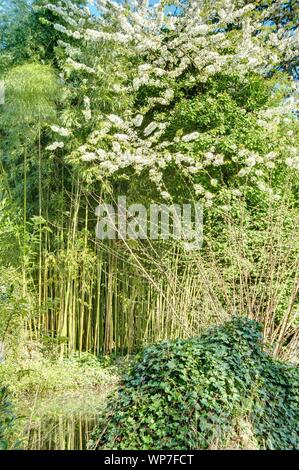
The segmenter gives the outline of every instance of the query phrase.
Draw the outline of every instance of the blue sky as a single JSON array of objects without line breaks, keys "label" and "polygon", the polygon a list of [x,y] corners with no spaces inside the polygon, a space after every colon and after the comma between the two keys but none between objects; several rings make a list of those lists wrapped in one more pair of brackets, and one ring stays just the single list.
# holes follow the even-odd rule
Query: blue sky
[{"label": "blue sky", "polygon": [[[0,0],[0,5],[2,5],[6,7],[9,7],[11,3],[11,0]],[[90,5],[88,5],[90,10],[93,14],[98,14],[97,8]],[[151,6],[159,2],[157,1],[159,0],[150,0],[150,4]],[[169,6],[168,11],[170,11],[174,8],[170,7]],[[123,0],[114,0],[120,3]],[[33,0],[28,0],[26,1],[30,2]]]},{"label": "blue sky", "polygon": [[[98,14],[96,7],[89,6],[90,11],[94,14]],[[154,4],[158,3],[159,0],[150,0],[150,6],[154,5]],[[166,10],[170,11],[174,8],[170,7]],[[121,0],[115,0],[119,2],[117,3],[121,3]]]}]

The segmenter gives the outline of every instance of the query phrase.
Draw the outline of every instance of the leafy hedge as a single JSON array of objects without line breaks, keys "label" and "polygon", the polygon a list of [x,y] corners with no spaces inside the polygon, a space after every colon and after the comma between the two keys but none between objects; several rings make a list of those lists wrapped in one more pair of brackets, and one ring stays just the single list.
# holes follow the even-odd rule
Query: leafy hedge
[{"label": "leafy hedge", "polygon": [[115,449],[207,449],[217,437],[224,438],[231,433],[233,424],[238,416],[245,414],[250,423],[255,440],[259,448],[276,449],[299,449],[299,424],[298,420],[299,400],[299,371],[295,367],[275,361],[262,350],[262,341],[261,328],[255,321],[238,317],[229,322],[208,331],[200,337],[185,340],[167,341],[148,347],[143,351],[118,390],[116,396],[111,397],[106,414],[95,432],[96,448]]}]

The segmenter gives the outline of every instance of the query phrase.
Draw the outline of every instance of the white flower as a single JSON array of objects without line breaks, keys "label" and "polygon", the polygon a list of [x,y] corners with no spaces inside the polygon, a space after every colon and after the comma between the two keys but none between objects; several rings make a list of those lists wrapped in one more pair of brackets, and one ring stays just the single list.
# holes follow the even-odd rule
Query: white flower
[{"label": "white flower", "polygon": [[166,100],[171,100],[174,96],[174,91],[171,89],[166,89],[165,93],[164,95]]},{"label": "white flower", "polygon": [[189,173],[194,174],[198,173],[198,169],[199,171],[198,167],[193,165],[194,166],[189,166],[188,169]]},{"label": "white flower", "polygon": [[286,163],[288,167],[293,168],[298,170],[299,168],[299,157],[295,156],[294,157],[290,157],[286,159]]},{"label": "white flower", "polygon": [[266,156],[267,159],[270,160],[275,159],[277,156],[277,152],[271,151],[273,152],[268,153]]},{"label": "white flower", "polygon": [[64,137],[68,137],[70,135],[70,131],[68,129],[54,125],[52,125],[51,128],[52,131]]},{"label": "white flower", "polygon": [[123,140],[125,141],[129,139],[129,136],[126,134],[115,134],[114,137],[119,140]]},{"label": "white flower", "polygon": [[122,128],[124,125],[124,121],[119,116],[112,114],[111,114],[107,116],[110,121],[117,126]]},{"label": "white flower", "polygon": [[155,131],[158,126],[158,123],[154,122],[150,123],[144,130],[144,135],[147,136],[148,136]]},{"label": "white flower", "polygon": [[155,184],[159,186],[162,180],[162,174],[160,173],[155,169],[150,169],[149,174],[150,180],[155,183]]},{"label": "white flower", "polygon": [[100,148],[96,150],[96,152],[98,156],[99,159],[103,161],[104,160],[105,160],[107,155],[105,151],[106,150],[104,150]]},{"label": "white flower", "polygon": [[266,187],[265,183],[261,182],[258,182],[257,185],[258,189],[263,192],[266,192],[267,191],[267,187]]},{"label": "white flower", "polygon": [[54,25],[54,29],[55,29],[60,32],[67,34],[68,32],[68,30],[63,26],[59,24],[55,23]]},{"label": "white flower", "polygon": [[90,102],[90,98],[88,96],[84,96],[84,105],[85,109],[83,110],[83,114],[84,116],[86,121],[89,121],[91,119],[92,115],[91,116]]},{"label": "white flower", "polygon": [[212,75],[216,73],[217,71],[217,67],[213,64],[211,65],[210,65],[205,68],[205,72],[209,74],[210,75]]},{"label": "white flower", "polygon": [[200,135],[199,132],[195,132],[188,134],[182,137],[182,141],[184,142],[188,142],[193,141],[199,138]]},{"label": "white flower", "polygon": [[167,200],[171,199],[171,198],[170,194],[166,191],[162,191],[161,194],[162,198]]},{"label": "white flower", "polygon": [[215,156],[214,153],[210,152],[207,152],[205,155],[206,161],[209,162],[213,161]]},{"label": "white flower", "polygon": [[246,160],[246,164],[251,167],[255,166],[256,162],[256,157],[254,155],[250,155]]},{"label": "white flower", "polygon": [[252,66],[257,66],[259,64],[259,60],[255,57],[249,57],[248,60],[248,64]]},{"label": "white flower", "polygon": [[121,151],[121,147],[119,143],[119,142],[114,141],[112,144],[113,151],[116,153],[119,153]]},{"label": "white flower", "polygon": [[89,121],[91,118],[91,111],[90,109],[86,109],[82,111],[82,113],[86,121]]},{"label": "white flower", "polygon": [[88,96],[84,96],[84,105],[86,108],[90,108],[90,98]]},{"label": "white flower", "polygon": [[205,191],[203,186],[200,184],[196,184],[195,183],[194,188],[196,195],[200,195],[204,193],[204,191]]},{"label": "white flower", "polygon": [[97,155],[95,153],[91,152],[86,152],[81,158],[82,161],[87,162],[93,161],[97,159]]},{"label": "white flower", "polygon": [[247,170],[243,168],[244,169],[241,169],[238,173],[238,177],[243,177],[247,174]]},{"label": "white flower", "polygon": [[145,63],[147,64],[143,64],[138,67],[138,71],[141,72],[145,72],[150,70],[152,66],[150,65],[152,64]]},{"label": "white flower", "polygon": [[90,29],[87,29],[85,32],[85,39],[88,41],[96,41],[101,40],[105,38],[105,33],[103,33],[103,32]]},{"label": "white flower", "polygon": [[71,57],[67,58],[66,63],[67,65],[75,70],[82,70],[89,73],[93,74],[96,73],[94,69],[90,67],[85,64],[74,61]]},{"label": "white flower", "polygon": [[57,149],[58,148],[62,148],[64,147],[64,143],[62,142],[54,142],[54,143],[46,147],[46,150],[53,151]]},{"label": "white flower", "polygon": [[133,122],[133,123],[136,127],[140,127],[142,124],[143,120],[143,116],[140,114],[139,114],[132,120]]},{"label": "white flower", "polygon": [[205,24],[202,24],[197,26],[193,29],[191,31],[193,35],[199,35],[203,34],[205,35],[209,30],[209,26]]},{"label": "white flower", "polygon": [[100,164],[100,168],[107,171],[112,174],[118,170],[118,166],[114,164],[110,161],[105,161],[101,163]]},{"label": "white flower", "polygon": [[113,91],[117,93],[120,93],[125,91],[127,89],[124,87],[122,87],[118,84],[114,84],[112,87]]},{"label": "white flower", "polygon": [[220,166],[224,164],[224,157],[221,155],[217,155],[217,156],[214,161],[213,164],[215,166]]}]

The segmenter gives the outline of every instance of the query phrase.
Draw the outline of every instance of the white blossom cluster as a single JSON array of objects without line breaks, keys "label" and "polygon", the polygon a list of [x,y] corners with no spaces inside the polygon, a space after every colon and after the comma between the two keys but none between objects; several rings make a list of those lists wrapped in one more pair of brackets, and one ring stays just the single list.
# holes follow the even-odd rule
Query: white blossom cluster
[{"label": "white blossom cluster", "polygon": [[287,147],[286,152],[289,155],[286,159],[286,163],[288,167],[299,170],[299,155],[298,148],[294,147]]},{"label": "white blossom cluster", "polygon": [[60,127],[56,125],[52,125],[51,128],[51,129],[53,132],[58,134],[64,137],[66,137],[70,136],[70,130],[66,128]]},{"label": "white blossom cluster", "polygon": [[55,142],[45,148],[47,149],[45,150],[54,151],[58,149],[62,149],[64,146],[64,142],[58,141]]}]

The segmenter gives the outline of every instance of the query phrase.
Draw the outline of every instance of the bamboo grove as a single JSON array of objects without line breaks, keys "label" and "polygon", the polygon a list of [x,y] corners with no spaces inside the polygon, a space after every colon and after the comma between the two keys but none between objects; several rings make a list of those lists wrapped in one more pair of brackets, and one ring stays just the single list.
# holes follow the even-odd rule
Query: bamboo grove
[{"label": "bamboo grove", "polygon": [[[296,75],[297,71],[298,33],[295,19],[299,9],[295,2],[268,1],[198,2],[161,2],[154,10],[144,2],[126,2],[123,7],[110,1],[98,2],[99,15],[91,14],[84,2],[50,2],[36,0],[32,6],[19,1],[6,23],[6,37],[3,32],[1,76],[5,79],[6,99],[0,110],[1,154],[1,282],[16,286],[13,294],[25,333],[29,338],[54,344],[62,355],[75,351],[88,351],[95,354],[130,353],[149,343],[168,338],[189,337],[234,315],[245,315],[262,322],[265,336],[277,355],[290,357],[299,341],[298,306],[298,193],[298,134]],[[133,202],[161,203],[168,198],[183,203],[200,199],[205,207],[204,244],[201,250],[185,251],[180,240],[97,240],[95,207],[102,201],[113,203],[123,193]],[[8,34],[18,23],[23,33],[17,48]],[[199,15],[201,28],[191,36],[194,11]],[[115,157],[120,151],[131,155],[129,163]],[[131,143],[114,142],[127,131]],[[276,47],[277,36],[285,40],[286,46]],[[138,15],[145,15],[148,23],[140,26]],[[140,126],[133,124],[141,114],[145,120]],[[288,4],[286,16],[281,16],[282,3]],[[139,163],[147,148],[149,161]],[[172,55],[179,60],[174,66],[168,57]],[[99,159],[103,152],[110,157],[105,161]],[[218,23],[224,37],[218,38]],[[154,121],[157,135],[150,132]]]}]

